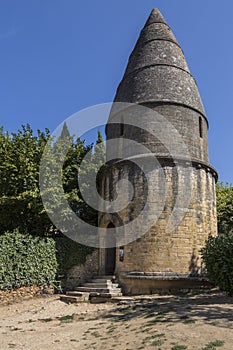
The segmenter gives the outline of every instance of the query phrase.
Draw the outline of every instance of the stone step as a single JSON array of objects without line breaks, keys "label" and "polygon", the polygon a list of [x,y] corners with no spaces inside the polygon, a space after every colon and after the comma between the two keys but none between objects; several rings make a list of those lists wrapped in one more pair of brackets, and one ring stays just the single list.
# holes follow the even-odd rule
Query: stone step
[{"label": "stone step", "polygon": [[96,303],[109,302],[113,299],[122,296],[122,292],[116,280],[115,276],[109,275],[103,276],[96,276],[88,282],[83,284],[82,286],[76,287],[74,291],[69,291],[64,295],[59,298],[62,300],[71,303],[76,303],[89,300],[92,303]]},{"label": "stone step", "polygon": [[67,291],[66,294],[66,296],[71,296],[83,298],[84,300],[88,300],[89,299],[89,295],[88,291],[87,293],[75,291]]},{"label": "stone step", "polygon": [[95,278],[90,280],[89,279],[89,283],[93,283],[91,282],[96,283],[112,283],[114,282],[110,279],[105,279],[101,278],[103,279],[97,278],[99,279]]},{"label": "stone step", "polygon": [[95,282],[87,282],[89,283],[85,283],[84,282],[83,287],[87,287],[102,288],[117,288],[118,286],[118,284],[117,283],[107,282],[108,283],[104,282],[103,283],[97,282],[99,283]]},{"label": "stone step", "polygon": [[98,279],[104,280],[103,279],[109,280],[113,281],[112,280],[116,279],[115,275],[95,275],[94,277],[93,275],[93,280]]},{"label": "stone step", "polygon": [[65,302],[72,303],[78,303],[83,301],[85,301],[81,299],[83,298],[73,296],[65,295],[61,295],[60,298],[60,300]]},{"label": "stone step", "polygon": [[120,292],[114,293],[110,292],[112,293],[105,293],[93,292],[89,294],[89,299],[91,299],[93,297],[99,296],[109,298],[121,297],[122,295],[122,293]]},{"label": "stone step", "polygon": [[114,293],[114,294],[119,292],[120,293],[121,293],[121,289],[119,288],[104,288],[88,287],[77,287],[76,286],[75,291],[82,292],[86,292],[91,293],[95,292],[100,293]]},{"label": "stone step", "polygon": [[95,304],[102,303],[111,302],[112,299],[117,297],[121,297],[122,295],[122,293],[112,294],[114,293],[90,293],[89,300],[91,301],[89,302]]}]

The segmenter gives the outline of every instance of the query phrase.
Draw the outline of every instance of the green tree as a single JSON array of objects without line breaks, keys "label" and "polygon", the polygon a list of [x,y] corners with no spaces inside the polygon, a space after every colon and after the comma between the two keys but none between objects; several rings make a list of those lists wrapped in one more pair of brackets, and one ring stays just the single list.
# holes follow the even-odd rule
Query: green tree
[{"label": "green tree", "polygon": [[210,236],[206,242],[205,246],[201,250],[202,258],[204,262],[205,266],[207,270],[207,275],[211,283],[218,287],[222,290],[227,292],[231,296],[233,296],[233,271],[232,267],[233,263],[233,234],[228,234],[226,235],[222,235],[215,237]]},{"label": "green tree", "polygon": [[217,183],[216,189],[217,205],[218,228],[218,232],[221,234],[226,234],[233,233],[233,188],[231,184],[225,183]]},{"label": "green tree", "polygon": [[39,176],[39,164],[42,153],[46,143],[50,136],[47,128],[44,133],[38,130],[36,135],[33,135],[33,132],[29,125],[25,125],[16,133],[10,134],[0,129],[0,233],[7,231],[12,231],[17,228],[22,232],[29,232],[33,234],[40,232],[48,232],[52,226],[50,221],[43,207],[40,196],[38,184]]},{"label": "green tree", "polygon": [[[48,149],[45,160],[49,168],[52,164],[59,167],[61,159],[63,159],[64,146],[68,141],[70,145],[63,164],[62,177],[62,183],[66,198],[74,212],[89,222],[97,224],[97,212],[85,203],[80,192],[78,181],[78,177],[80,170],[80,165],[84,157],[88,155],[88,160],[84,161],[84,170],[94,175],[96,170],[102,162],[104,151],[101,135],[99,131],[96,146],[91,145],[87,145],[80,139],[74,140],[70,134],[66,124],[64,124],[60,137],[54,142],[51,140],[49,130],[42,132],[38,130],[35,136],[29,125],[24,126],[16,133],[9,134],[0,127],[0,233],[17,229],[21,232],[44,236],[53,236],[59,234],[58,230],[54,226],[51,222],[43,205],[40,193],[39,184],[40,161],[46,145]],[[52,173],[50,172],[44,177],[48,188],[53,188],[53,184],[59,175],[59,171],[55,171]],[[51,210],[58,210],[60,203],[55,199],[51,205]],[[61,219],[67,220],[67,213],[63,212]],[[97,144],[100,144],[101,153],[96,151]],[[88,189],[88,182],[84,186]]]}]

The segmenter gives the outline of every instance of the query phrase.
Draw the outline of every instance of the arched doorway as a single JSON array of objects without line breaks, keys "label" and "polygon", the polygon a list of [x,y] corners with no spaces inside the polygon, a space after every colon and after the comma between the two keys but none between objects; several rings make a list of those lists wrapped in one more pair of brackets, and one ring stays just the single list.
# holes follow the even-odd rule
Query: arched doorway
[{"label": "arched doorway", "polygon": [[[110,244],[115,246],[108,248],[105,249],[105,274],[108,275],[113,275],[115,271],[116,259],[116,246],[115,248],[116,241],[114,233],[106,233],[106,244],[107,248]],[[109,228],[115,228],[115,226],[111,223],[106,227]]]}]

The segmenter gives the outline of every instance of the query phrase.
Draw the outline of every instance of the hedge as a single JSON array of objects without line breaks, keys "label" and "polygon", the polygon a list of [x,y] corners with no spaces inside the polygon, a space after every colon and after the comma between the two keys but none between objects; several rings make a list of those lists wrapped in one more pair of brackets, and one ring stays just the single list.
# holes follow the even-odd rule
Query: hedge
[{"label": "hedge", "polygon": [[227,292],[231,296],[233,296],[233,234],[229,234],[227,235],[222,235],[215,237],[209,237],[204,248],[201,249],[202,258],[206,267],[209,280],[211,282],[222,290]]},{"label": "hedge", "polygon": [[48,277],[54,278],[56,274],[58,266],[56,255],[56,245],[54,240],[50,238],[43,238],[22,234],[17,231],[12,232],[8,232],[1,236],[0,237],[0,290],[11,290],[18,287],[34,285],[35,284],[40,285],[46,282]]},{"label": "hedge", "polygon": [[40,285],[47,282],[48,277],[54,279],[56,275],[63,275],[63,285],[65,282],[67,270],[73,266],[85,263],[87,255],[92,253],[95,248],[84,246],[66,237],[46,238],[36,237],[19,233],[20,231],[16,230],[12,232],[8,232],[3,235],[0,235],[0,290],[11,290],[18,287],[34,285]]}]

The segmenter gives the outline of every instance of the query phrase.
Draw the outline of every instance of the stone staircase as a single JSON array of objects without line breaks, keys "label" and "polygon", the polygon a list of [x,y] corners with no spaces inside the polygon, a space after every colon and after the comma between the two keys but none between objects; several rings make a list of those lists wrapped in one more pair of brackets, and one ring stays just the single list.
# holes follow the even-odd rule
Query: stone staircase
[{"label": "stone staircase", "polygon": [[67,291],[66,295],[62,295],[60,298],[62,301],[78,303],[78,302],[91,300],[89,301],[93,303],[98,303],[110,301],[111,298],[123,296],[122,295],[121,289],[117,283],[116,284],[115,276],[106,275],[104,276],[95,276],[88,282],[79,287],[77,287],[72,291]]}]

